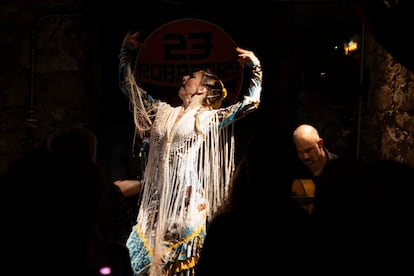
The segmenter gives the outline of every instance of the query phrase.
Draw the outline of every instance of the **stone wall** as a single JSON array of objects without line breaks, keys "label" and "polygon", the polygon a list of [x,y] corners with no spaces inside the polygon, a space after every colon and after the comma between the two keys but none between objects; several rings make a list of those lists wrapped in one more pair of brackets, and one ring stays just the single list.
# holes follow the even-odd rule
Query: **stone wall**
[{"label": "stone wall", "polygon": [[366,93],[363,98],[362,103],[361,138],[360,149],[362,159],[389,159],[412,165],[414,166],[414,73],[410,71],[401,64],[397,62],[376,40],[369,32],[367,32],[365,53],[366,59],[365,63],[366,67],[368,85]]}]

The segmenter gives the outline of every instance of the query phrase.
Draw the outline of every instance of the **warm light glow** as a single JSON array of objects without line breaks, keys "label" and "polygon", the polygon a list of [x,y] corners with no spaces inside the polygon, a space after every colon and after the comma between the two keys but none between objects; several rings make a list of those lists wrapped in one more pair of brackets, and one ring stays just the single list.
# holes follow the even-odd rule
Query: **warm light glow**
[{"label": "warm light glow", "polygon": [[350,39],[350,41],[344,44],[344,49],[345,55],[350,55],[354,52],[358,50],[360,48],[359,37],[360,36],[356,35]]}]

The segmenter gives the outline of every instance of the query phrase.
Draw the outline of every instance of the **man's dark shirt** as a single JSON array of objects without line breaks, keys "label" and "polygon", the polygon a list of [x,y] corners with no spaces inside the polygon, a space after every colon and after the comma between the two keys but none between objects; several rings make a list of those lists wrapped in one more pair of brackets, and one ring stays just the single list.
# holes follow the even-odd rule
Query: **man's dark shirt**
[{"label": "man's dark shirt", "polygon": [[[318,176],[314,176],[309,169],[302,161],[298,159],[296,171],[295,173],[296,179],[312,179],[312,180],[317,188],[319,181],[320,183],[320,175]],[[324,150],[327,157],[327,162],[329,162],[332,160],[339,158],[339,156],[338,155],[331,152],[325,147],[323,147],[323,151]]]}]

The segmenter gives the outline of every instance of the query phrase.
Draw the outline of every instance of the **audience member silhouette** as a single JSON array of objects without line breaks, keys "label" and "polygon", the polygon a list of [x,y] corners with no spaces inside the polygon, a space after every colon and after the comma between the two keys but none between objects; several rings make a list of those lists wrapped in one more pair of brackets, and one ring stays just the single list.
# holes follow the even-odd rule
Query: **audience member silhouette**
[{"label": "audience member silhouette", "polygon": [[383,272],[387,269],[392,269],[394,274],[399,270],[403,271],[410,268],[406,258],[406,253],[413,245],[413,227],[410,219],[414,211],[412,200],[414,188],[411,183],[414,178],[414,168],[408,165],[389,160],[380,160],[368,162],[337,159],[326,165],[320,184],[319,191],[315,198],[313,218],[315,223],[315,235],[323,262],[315,265],[319,269],[327,268],[323,263],[328,262],[334,266],[342,268],[342,272],[351,272],[357,269],[362,272]]},{"label": "audience member silhouette", "polygon": [[[91,157],[95,151],[88,151],[87,155],[84,150],[94,147],[82,147],[88,144],[83,138],[79,141],[75,139],[70,143],[65,129],[65,135],[50,142],[46,148],[38,149],[19,158],[1,178],[7,185],[4,190],[5,194],[17,196],[15,201],[9,201],[8,209],[14,211],[3,215],[5,225],[4,232],[9,239],[8,246],[4,248],[10,260],[9,264],[21,263],[23,267],[10,267],[17,273],[37,273],[43,275],[83,275],[87,276],[104,275],[133,276],[127,247],[123,244],[109,239],[105,233],[108,216],[108,180],[104,171]],[[70,146],[75,144],[81,141],[79,147],[85,149],[78,152],[69,151],[64,154],[65,145]],[[56,147],[59,140],[60,146]]]},{"label": "audience member silhouette", "polygon": [[[95,133],[87,127],[77,126],[60,129],[53,133],[48,137],[47,144],[47,150],[58,158],[62,158],[66,160],[81,163],[87,163],[91,162],[99,165],[96,160],[98,143]],[[105,188],[107,200],[106,201],[107,204],[103,207],[106,211],[106,219],[102,222],[101,229],[106,239],[113,240],[125,244],[130,232],[131,224],[129,210],[126,200],[119,187],[112,182],[108,173],[105,173],[109,180],[106,187]]]},{"label": "audience member silhouette", "polygon": [[96,162],[97,150],[97,139],[95,134],[89,129],[85,127],[68,127],[57,130],[49,135],[47,138],[46,145],[48,151],[57,157],[62,158],[76,162],[87,163],[91,162],[94,163]]},{"label": "audience member silhouette", "polygon": [[131,137],[125,138],[125,137],[114,143],[110,153],[109,172],[110,180],[119,187],[125,199],[128,210],[127,209],[128,221],[130,222],[129,233],[131,228],[135,225],[138,212],[138,206],[141,195],[142,180],[147,158],[148,142],[137,137]]},{"label": "audience member silhouette", "polygon": [[[294,168],[293,163],[295,155],[294,147],[287,147],[291,138],[287,135],[264,132],[253,139],[243,159],[239,162],[233,178],[229,201],[224,207],[221,213],[214,218],[208,228],[207,234],[196,270],[196,276],[213,275],[265,275],[283,273],[291,274],[308,271],[310,267],[313,253],[308,253],[313,249],[312,245],[311,220],[310,214],[291,200],[291,187],[294,176]],[[279,141],[283,147],[276,147],[273,141]]]},{"label": "audience member silhouette", "polygon": [[[99,275],[99,269],[104,266],[108,266],[112,268],[113,275],[132,275],[113,271],[118,267],[129,270],[128,254],[124,246],[116,246],[119,255],[124,254],[124,258],[111,258],[106,248],[115,247],[114,243],[108,243],[102,238],[100,226],[105,214],[101,214],[105,200],[106,178],[101,169],[95,163],[80,163],[60,158],[44,151],[37,151],[24,156],[15,163],[5,177],[7,185],[8,195],[17,195],[17,200],[10,202],[10,207],[14,214],[4,217],[5,228],[12,245],[7,252],[13,263],[21,263],[21,267],[14,267],[19,270],[14,272],[35,273],[43,275]],[[123,261],[122,266],[118,263]]]}]

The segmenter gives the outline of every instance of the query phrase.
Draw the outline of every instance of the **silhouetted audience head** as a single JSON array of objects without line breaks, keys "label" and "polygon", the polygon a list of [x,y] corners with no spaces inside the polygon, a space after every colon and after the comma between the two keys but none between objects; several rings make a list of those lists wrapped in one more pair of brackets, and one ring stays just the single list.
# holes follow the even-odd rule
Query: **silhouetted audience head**
[{"label": "silhouetted audience head", "polygon": [[[80,275],[91,276],[104,275],[133,276],[128,250],[124,244],[108,238],[113,230],[118,230],[113,225],[110,203],[113,196],[109,180],[102,167],[95,161],[97,141],[93,132],[83,127],[72,127],[60,130],[48,137],[46,148],[40,149],[24,155],[11,166],[9,172],[1,179],[8,183],[7,194],[16,195],[18,200],[9,204],[14,214],[5,217],[6,226],[5,230],[14,241],[9,254],[14,263],[22,261],[29,270],[33,268],[38,274],[47,275]],[[29,256],[24,256],[26,251],[30,252]],[[102,268],[108,271],[98,271]]]},{"label": "silhouetted audience head", "polygon": [[97,151],[97,139],[95,134],[89,129],[85,127],[68,127],[56,131],[49,136],[47,142],[47,150],[63,158],[80,162],[95,162]]},{"label": "silhouetted audience head", "polygon": [[230,197],[230,204],[235,208],[251,209],[264,208],[268,208],[282,200],[284,201],[291,196],[291,187],[294,177],[294,165],[296,161],[296,156],[295,149],[291,142],[290,137],[287,133],[272,133],[265,131],[261,131],[250,142],[247,150],[245,154],[238,164],[232,180],[232,185]]},{"label": "silhouetted audience head", "polygon": [[[100,166],[96,161],[97,149],[97,137],[89,128],[81,126],[75,126],[60,129],[48,136],[46,147],[47,151],[57,158],[78,163],[95,163]],[[105,187],[102,187],[102,190],[105,194],[105,203],[101,208],[101,214],[104,214],[100,226],[101,232],[107,239],[120,242],[124,244],[131,230],[132,223],[129,219],[129,210],[127,207],[125,198],[119,188],[113,182],[109,182],[109,174],[105,173],[108,179]]]},{"label": "silhouetted audience head", "polygon": [[322,258],[334,265],[352,271],[356,269],[367,269],[371,272],[381,272],[387,268],[397,269],[406,268],[407,264],[403,262],[407,250],[412,249],[412,235],[414,228],[411,223],[411,219],[414,209],[412,198],[414,188],[412,184],[414,177],[414,168],[396,161],[386,160],[381,160],[366,162],[362,161],[338,159],[327,164],[315,199],[314,213],[313,213],[319,247],[324,254]]},{"label": "silhouetted audience head", "polygon": [[8,184],[7,191],[9,195],[16,198],[8,205],[13,214],[4,218],[5,228],[12,241],[14,254],[9,255],[16,262],[23,262],[28,271],[33,269],[44,275],[80,275],[94,275],[98,255],[94,254],[94,242],[98,240],[102,206],[104,202],[105,178],[101,169],[95,163],[79,163],[59,158],[45,151],[35,151],[24,156],[15,162],[5,177]]},{"label": "silhouetted audience head", "polygon": [[339,224],[343,226],[347,223],[366,227],[384,223],[387,224],[391,223],[395,226],[399,224],[408,222],[404,219],[410,212],[414,211],[414,207],[411,203],[411,196],[414,190],[414,186],[409,184],[414,175],[414,169],[410,166],[396,161],[388,160],[380,160],[368,162],[354,160],[340,159],[328,163],[315,199],[315,205],[314,212],[315,218],[322,223]]}]

